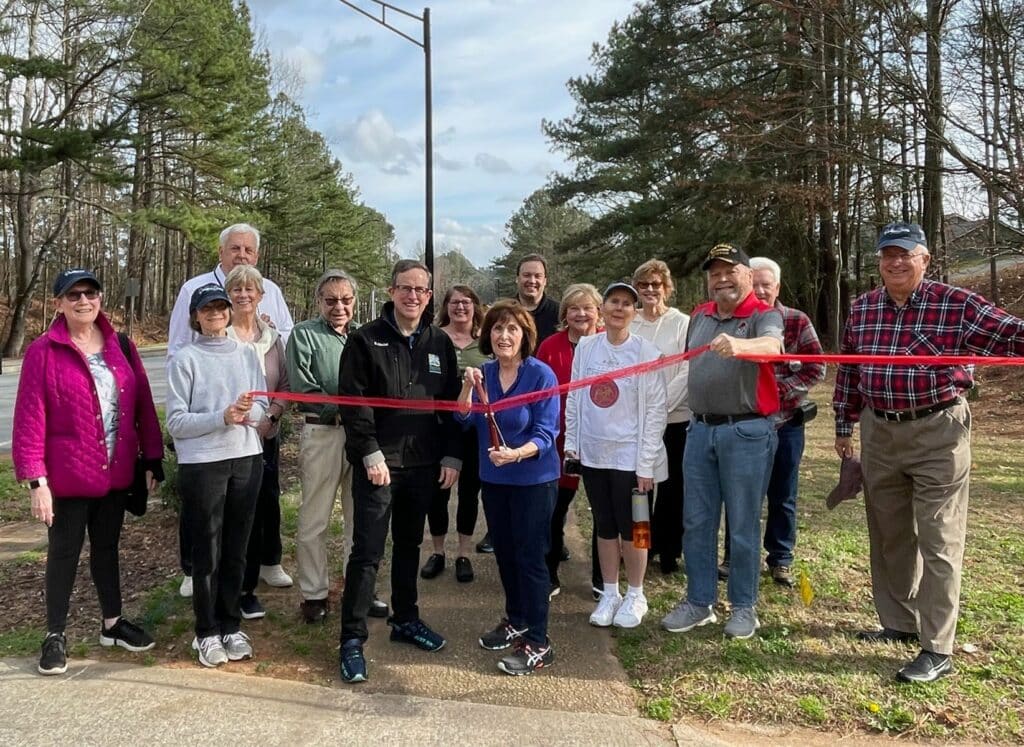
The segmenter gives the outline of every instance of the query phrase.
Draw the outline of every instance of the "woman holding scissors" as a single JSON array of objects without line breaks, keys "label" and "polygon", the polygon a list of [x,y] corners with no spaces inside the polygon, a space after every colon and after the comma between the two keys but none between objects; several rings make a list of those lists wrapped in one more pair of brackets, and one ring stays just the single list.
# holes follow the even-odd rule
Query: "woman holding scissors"
[{"label": "woman holding scissors", "polygon": [[480,337],[480,351],[496,357],[479,368],[467,367],[459,400],[463,408],[459,416],[477,428],[483,505],[506,598],[506,616],[495,629],[481,636],[480,645],[487,650],[502,650],[513,646],[513,652],[499,661],[498,668],[511,675],[525,675],[552,664],[555,656],[547,633],[549,578],[545,557],[549,546],[551,514],[555,503],[560,466],[555,442],[559,429],[559,400],[555,396],[502,410],[470,413],[474,401],[488,406],[501,400],[558,386],[552,368],[532,357],[538,337],[531,314],[514,301],[500,301],[491,307],[484,319]]}]

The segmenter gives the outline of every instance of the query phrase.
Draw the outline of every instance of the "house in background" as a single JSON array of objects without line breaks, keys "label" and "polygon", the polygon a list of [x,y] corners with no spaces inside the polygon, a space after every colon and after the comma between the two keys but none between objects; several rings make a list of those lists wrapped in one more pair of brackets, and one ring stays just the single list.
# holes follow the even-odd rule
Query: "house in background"
[{"label": "house in background", "polygon": [[1014,228],[1003,221],[999,221],[996,228],[996,237],[994,247],[989,238],[988,222],[985,218],[973,220],[957,214],[947,215],[944,222],[944,236],[949,263],[954,266],[1001,255],[1014,254],[1024,255],[1024,232]]}]

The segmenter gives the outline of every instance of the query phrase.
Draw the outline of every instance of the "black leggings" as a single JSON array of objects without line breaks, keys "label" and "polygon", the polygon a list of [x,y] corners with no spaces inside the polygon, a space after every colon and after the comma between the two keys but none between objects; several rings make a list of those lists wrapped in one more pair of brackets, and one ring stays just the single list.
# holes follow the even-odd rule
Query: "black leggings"
[{"label": "black leggings", "polygon": [[122,606],[119,572],[119,541],[124,518],[124,492],[114,491],[101,498],[54,498],[54,521],[48,529],[48,548],[45,578],[48,633],[64,633],[71,595],[77,573],[78,564],[86,530],[90,540],[90,569],[104,619],[121,616]]},{"label": "black leggings", "polygon": [[[458,481],[457,496],[456,529],[459,534],[470,536],[474,534],[478,516],[481,484],[479,473],[479,456],[476,429],[463,433],[463,447],[464,455],[462,467]],[[437,489],[429,507],[427,516],[430,533],[433,538],[447,535],[449,527],[448,503],[451,495],[450,489]]]},{"label": "black leggings", "polygon": [[253,524],[249,540],[246,558],[246,566],[242,589],[244,593],[252,592],[258,584],[260,567],[264,565],[270,566],[280,564],[282,555],[282,543],[280,535],[281,516],[280,503],[279,456],[279,438],[264,439],[262,481],[256,505]]},{"label": "black leggings", "polygon": [[558,567],[561,561],[564,545],[564,527],[570,505],[576,494],[575,488],[558,487],[556,502],[551,520],[551,529],[550,548],[546,558],[550,578],[553,583],[557,577]]},{"label": "black leggings", "polygon": [[636,487],[637,481],[635,472],[611,469],[600,469],[583,466],[582,476],[587,495],[591,505],[596,536],[601,539],[621,539],[631,541],[632,535],[632,490]]}]

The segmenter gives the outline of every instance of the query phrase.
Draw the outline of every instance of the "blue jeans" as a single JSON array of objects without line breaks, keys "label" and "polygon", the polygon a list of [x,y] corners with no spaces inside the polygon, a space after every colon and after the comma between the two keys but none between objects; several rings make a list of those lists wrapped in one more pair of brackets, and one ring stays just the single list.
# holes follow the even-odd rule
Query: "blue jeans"
[{"label": "blue jeans", "polygon": [[731,563],[727,591],[728,598],[734,608],[755,606],[758,596],[761,534],[760,515],[777,441],[776,431],[767,417],[713,426],[693,420],[688,433],[684,455],[684,522],[683,551],[688,581],[687,598],[693,604],[703,606],[713,605],[717,598],[717,540],[722,504],[725,508],[730,522]]},{"label": "blue jeans", "polygon": [[799,468],[805,445],[805,428],[801,425],[784,425],[777,431],[778,443],[767,491],[768,510],[764,535],[764,548],[767,553],[767,565],[771,567],[792,565],[797,531],[797,503]]},{"label": "blue jeans", "polygon": [[482,482],[482,500],[499,573],[506,598],[506,617],[516,629],[529,628],[523,637],[531,643],[544,645],[547,640],[550,577],[546,559],[550,541],[551,519],[556,500],[557,481],[526,486],[502,485]]}]

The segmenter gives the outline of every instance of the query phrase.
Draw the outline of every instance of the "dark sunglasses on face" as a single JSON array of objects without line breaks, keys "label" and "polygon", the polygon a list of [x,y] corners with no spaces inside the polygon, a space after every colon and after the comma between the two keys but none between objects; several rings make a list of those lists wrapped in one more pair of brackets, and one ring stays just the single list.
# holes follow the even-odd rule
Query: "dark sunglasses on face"
[{"label": "dark sunglasses on face", "polygon": [[90,288],[85,290],[72,290],[65,293],[64,297],[71,302],[78,302],[82,296],[89,300],[94,300],[99,297],[100,291],[95,288]]}]

